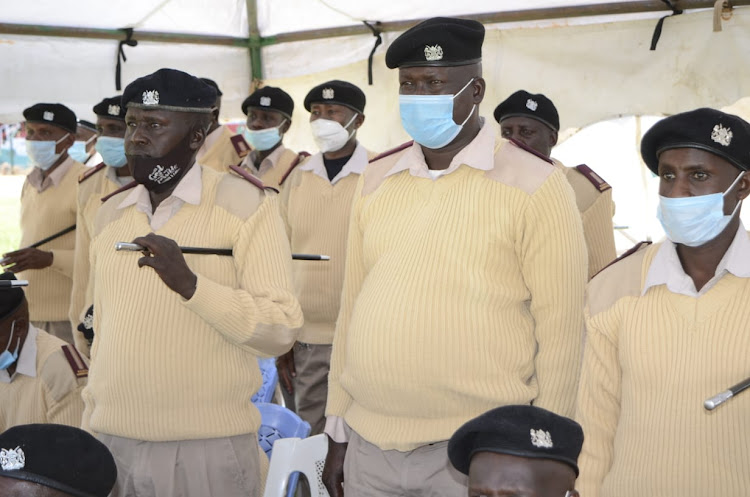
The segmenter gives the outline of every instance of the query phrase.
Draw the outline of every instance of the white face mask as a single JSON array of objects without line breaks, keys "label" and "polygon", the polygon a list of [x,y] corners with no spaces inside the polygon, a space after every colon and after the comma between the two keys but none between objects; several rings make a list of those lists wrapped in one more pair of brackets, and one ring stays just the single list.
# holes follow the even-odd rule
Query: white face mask
[{"label": "white face mask", "polygon": [[313,136],[319,149],[323,153],[330,152],[339,150],[344,147],[354,133],[353,129],[350,133],[346,130],[354,121],[358,114],[355,114],[349,122],[344,126],[335,121],[324,119],[318,119],[310,123]]}]

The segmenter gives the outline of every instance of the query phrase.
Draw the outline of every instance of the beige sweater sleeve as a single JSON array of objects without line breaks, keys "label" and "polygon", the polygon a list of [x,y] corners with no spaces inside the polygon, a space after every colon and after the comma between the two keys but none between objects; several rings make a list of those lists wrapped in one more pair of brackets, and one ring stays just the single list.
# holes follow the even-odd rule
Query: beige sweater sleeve
[{"label": "beige sweater sleeve", "polygon": [[339,380],[344,367],[346,351],[346,336],[354,305],[366,275],[364,261],[362,233],[360,226],[360,212],[365,174],[361,174],[353,198],[348,234],[347,253],[340,309],[335,330],[329,375],[328,398],[326,408],[326,415],[343,417],[352,401],[351,397],[340,384]]},{"label": "beige sweater sleeve", "polygon": [[600,194],[594,203],[581,214],[588,253],[589,269],[589,279],[595,275],[614,260],[617,256],[614,238],[612,189],[608,189]]},{"label": "beige sweater sleeve", "polygon": [[66,276],[72,277],[74,261],[74,250],[54,249],[50,250],[53,255],[53,261],[51,267],[53,270],[57,271]]},{"label": "beige sweater sleeve", "polygon": [[234,257],[240,288],[234,289],[212,281],[209,275],[198,274],[196,291],[191,299],[183,302],[186,307],[194,312],[233,343],[260,356],[269,357],[281,355],[289,350],[296,340],[297,330],[303,323],[302,313],[298,302],[294,296],[291,274],[291,253],[280,214],[277,196],[268,196],[261,204],[256,212],[243,223],[233,253],[243,255]]},{"label": "beige sweater sleeve", "polygon": [[516,238],[521,241],[521,271],[531,295],[530,310],[535,322],[535,333],[538,345],[535,366],[539,392],[534,404],[566,416],[573,416],[580,362],[580,355],[584,324],[583,319],[584,292],[587,279],[586,250],[579,213],[576,208],[572,191],[561,172],[555,171],[544,184],[529,200],[524,222],[520,224],[523,230]]}]

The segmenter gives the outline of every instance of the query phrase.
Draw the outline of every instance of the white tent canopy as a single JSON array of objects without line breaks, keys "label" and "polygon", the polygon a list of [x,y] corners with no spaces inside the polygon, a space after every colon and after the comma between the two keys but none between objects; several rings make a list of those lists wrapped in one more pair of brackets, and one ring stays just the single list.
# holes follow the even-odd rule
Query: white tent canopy
[{"label": "white tent canopy", "polygon": [[[578,127],[618,115],[672,113],[700,106],[725,107],[750,93],[750,7],[735,7],[721,32],[712,32],[713,9],[697,9],[667,19],[656,51],[648,50],[657,18],[671,13],[660,1],[610,3],[605,0],[580,2],[561,0],[466,0],[453,4],[407,0],[350,1],[334,0],[36,0],[32,2],[4,2],[0,20],[0,72],[4,86],[0,98],[0,122],[19,121],[22,109],[37,101],[60,101],[72,107],[81,118],[92,119],[91,107],[103,97],[116,94],[114,77],[120,28],[133,27],[136,41],[144,33],[137,47],[123,47],[128,60],[122,64],[122,85],[161,67],[173,67],[216,80],[224,91],[222,119],[244,119],[239,106],[250,90],[252,77],[248,43],[251,24],[264,45],[260,50],[264,83],[285,88],[298,104],[287,140],[292,147],[313,149],[301,103],[310,87],[329,79],[346,79],[362,87],[368,96],[367,121],[360,133],[361,142],[373,150],[382,150],[408,139],[400,126],[397,109],[397,72],[386,69],[383,60],[386,48],[398,33],[386,31],[373,63],[374,85],[367,86],[367,58],[376,39],[370,34],[324,37],[343,27],[362,34],[364,20],[407,27],[413,20],[439,15],[469,15],[495,13],[483,17],[495,21],[527,19],[541,12],[545,20],[488,24],[483,54],[487,92],[481,114],[490,116],[495,104],[520,87],[549,95],[559,107],[563,127]],[[550,12],[587,14],[598,8],[616,13],[594,17],[549,19]],[[186,35],[197,35],[193,43],[173,43]],[[155,34],[181,34],[162,43]],[[310,36],[316,39],[271,44]]]}]

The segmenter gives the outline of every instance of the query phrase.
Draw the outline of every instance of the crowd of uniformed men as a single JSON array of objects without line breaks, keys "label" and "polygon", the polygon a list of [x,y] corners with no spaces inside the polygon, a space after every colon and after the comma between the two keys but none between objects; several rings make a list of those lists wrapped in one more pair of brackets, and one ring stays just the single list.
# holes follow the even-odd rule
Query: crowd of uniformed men
[{"label": "crowd of uniformed men", "polygon": [[[96,124],[81,122],[65,105],[40,103],[24,110],[28,153],[35,166],[24,183],[21,199],[22,249],[3,255],[4,280],[29,280],[26,289],[0,289],[0,430],[31,423],[54,423],[84,428],[108,448],[118,468],[112,496],[259,496],[268,463],[255,440],[261,417],[249,399],[261,385],[257,357],[276,357],[285,403],[330,440],[323,478],[331,496],[410,495],[666,496],[746,496],[750,488],[750,394],[741,395],[710,411],[704,400],[749,376],[750,240],[739,219],[740,204],[750,191],[750,125],[736,116],[705,108],[664,118],[645,135],[641,150],[644,162],[660,179],[658,217],[668,236],[664,242],[640,246],[615,262],[611,187],[587,166],[567,167],[550,157],[559,129],[559,115],[548,97],[520,90],[495,107],[493,124],[480,111],[486,87],[480,57],[485,28],[475,21],[435,17],[406,31],[388,47],[386,65],[398,71],[401,122],[414,141],[377,155],[356,140],[365,119],[365,93],[348,81],[327,81],[310,90],[303,102],[319,152],[311,155],[284,147],[295,103],[281,88],[260,87],[242,103],[248,126],[239,136],[217,122],[222,93],[213,81],[166,68],[133,81],[121,94],[95,104]],[[16,447],[1,447],[0,489],[7,477],[22,481]],[[329,255],[331,260],[293,260],[293,254]],[[138,244],[135,251],[114,250],[118,241]],[[96,150],[103,162],[83,166]]]}]

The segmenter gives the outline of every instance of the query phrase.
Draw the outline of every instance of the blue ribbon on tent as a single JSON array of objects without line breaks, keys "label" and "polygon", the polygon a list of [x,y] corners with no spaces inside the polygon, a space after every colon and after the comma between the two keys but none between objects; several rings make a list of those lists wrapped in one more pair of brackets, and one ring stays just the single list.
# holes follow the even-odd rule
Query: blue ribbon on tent
[{"label": "blue ribbon on tent", "polygon": [[662,0],[672,11],[672,13],[659,19],[655,28],[652,38],[650,49],[652,51],[654,51],[660,38],[664,21],[669,17],[682,14],[683,10],[679,9],[673,4],[671,0]]},{"label": "blue ribbon on tent", "polygon": [[133,28],[124,28],[123,30],[126,36],[125,40],[121,40],[118,45],[118,49],[117,58],[115,80],[116,78],[116,90],[119,91],[121,90],[121,62],[126,62],[127,60],[123,49],[123,45],[127,45],[133,47],[137,46],[138,42],[132,39],[133,33]]}]

